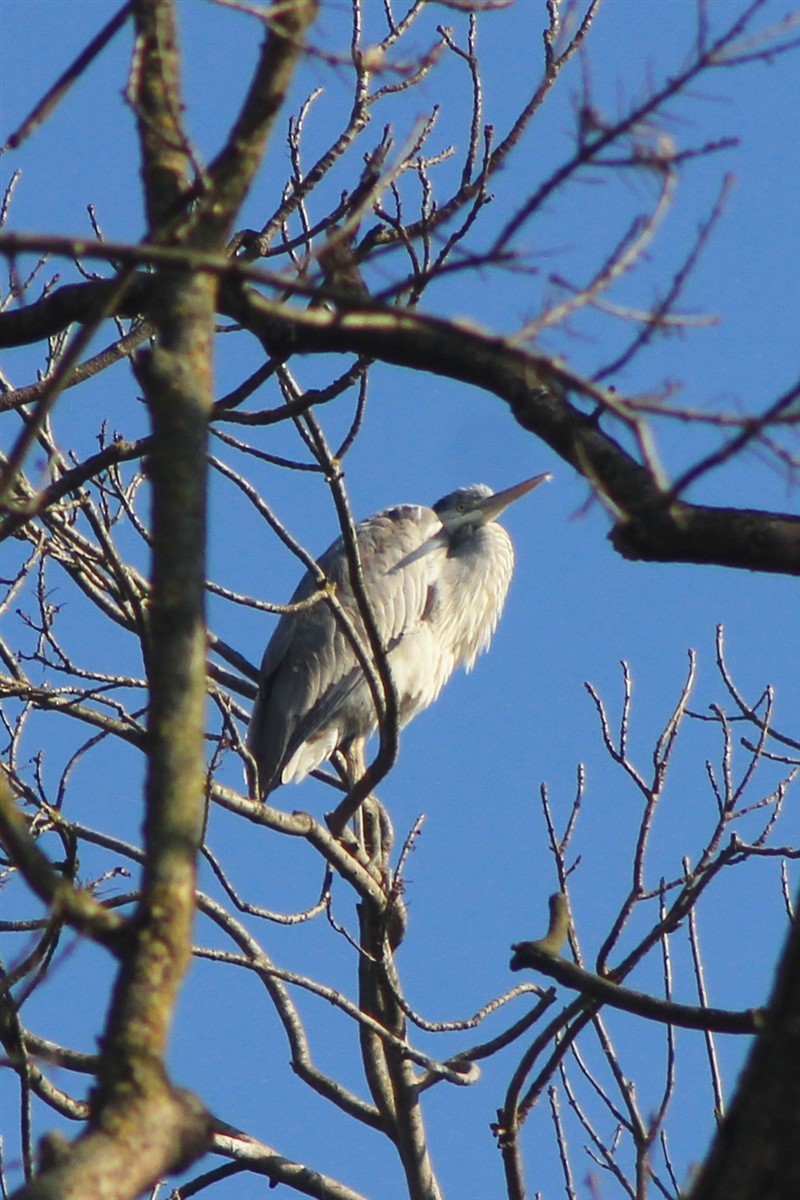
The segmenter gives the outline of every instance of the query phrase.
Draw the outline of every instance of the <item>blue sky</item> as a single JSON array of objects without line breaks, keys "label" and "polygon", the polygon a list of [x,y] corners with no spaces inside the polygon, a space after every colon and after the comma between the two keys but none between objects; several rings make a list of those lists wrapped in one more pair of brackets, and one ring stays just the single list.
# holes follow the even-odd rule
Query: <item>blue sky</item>
[{"label": "blue sky", "polygon": [[[554,878],[538,796],[545,780],[560,824],[570,811],[577,762],[587,764],[586,798],[574,846],[582,862],[572,877],[574,918],[589,962],[628,886],[630,849],[640,809],[635,791],[603,753],[598,722],[583,681],[592,681],[615,714],[621,698],[620,659],[629,662],[634,682],[631,751],[644,766],[682,687],[689,647],[699,655],[695,711],[726,700],[714,666],[715,627],[725,625],[729,666],[744,696],[754,700],[768,682],[776,688],[775,725],[790,732],[800,707],[797,582],[710,567],[631,564],[617,557],[606,540],[607,519],[569,468],[517,426],[498,399],[449,381],[378,366],[373,373],[365,425],[344,466],[356,517],[398,501],[430,503],[459,484],[483,480],[497,489],[547,469],[554,481],[511,509],[504,520],[516,543],[518,564],[506,612],[490,651],[404,733],[399,764],[380,790],[401,838],[421,811],[428,819],[408,869],[411,928],[398,962],[414,1006],[433,1020],[464,1016],[517,981],[507,970],[510,942],[541,935]],[[681,302],[683,312],[714,314],[716,323],[663,338],[614,381],[622,392],[645,393],[675,381],[686,407],[759,411],[796,380],[800,321],[800,174],[796,58],[711,73],[665,110],[662,127],[682,148],[736,135],[739,146],[686,165],[675,204],[644,265],[612,295],[619,305],[644,306],[664,291],[731,172],[731,199]],[[380,1200],[402,1195],[397,1167],[376,1136],[327,1111],[286,1071],[286,1043],[255,985],[200,962],[186,985],[176,1024],[171,1067],[177,1080],[198,1090],[220,1117]],[[86,203],[92,203],[108,238],[135,240],[144,232],[131,113],[123,101],[129,43],[127,31],[116,39],[41,129],[0,170],[22,169],[9,224],[18,230],[87,234]],[[616,178],[589,171],[551,200],[520,240],[538,272],[530,277],[453,278],[426,296],[422,310],[469,318],[497,332],[511,332],[538,310],[552,272],[579,281],[592,274],[636,213],[652,207],[655,183],[640,171]],[[784,926],[776,862],[768,861],[724,873],[699,914],[711,1004],[745,1007],[763,1002]],[[589,39],[586,63],[596,110],[610,120],[681,64],[691,50],[696,10],[691,0],[605,0]],[[1,0],[3,140],[116,6],[102,0]],[[187,120],[198,150],[208,158],[223,139],[259,43],[254,21],[200,0],[185,0],[179,7],[186,44]],[[490,1066],[474,1089],[429,1092],[430,1145],[446,1194],[472,1200],[502,1194],[501,1170],[488,1133],[514,1055]],[[289,597],[298,566],[249,515],[229,484],[213,481],[210,574],[220,584],[274,601]],[[708,724],[686,728],[655,833],[649,879],[678,875],[682,854],[696,857],[715,812],[704,760],[719,760],[719,733]],[[255,835],[227,813],[213,813],[209,838],[251,900],[278,909],[312,902],[321,874],[306,848]],[[502,132],[539,70],[544,5],[530,0],[484,18],[479,46],[486,69],[486,119]],[[522,197],[572,152],[581,65],[574,61],[493,188],[497,199],[474,237],[478,248]],[[32,1001],[30,1025],[83,1049],[95,1035],[111,965],[99,951],[76,945]],[[59,401],[55,429],[80,455],[92,452],[100,419],[129,437],[144,430],[144,415],[125,367],[116,367]],[[140,819],[140,764],[131,751],[75,772],[75,816],[133,838]],[[670,1131],[679,1177],[702,1153],[713,1128],[701,1040],[685,1033],[679,1039],[678,1096]],[[265,468],[251,476],[307,548],[321,552],[337,531],[324,481]],[[749,455],[699,481],[690,500],[797,512],[797,497],[775,467]],[[429,152],[462,140],[468,119],[466,75],[453,62],[375,125],[394,118],[398,144],[435,101],[444,104]],[[315,926],[262,931],[270,953],[283,966],[308,971],[310,954],[324,980],[353,994],[351,951]],[[613,360],[631,333],[627,324],[593,315],[547,335],[541,346],[589,374]],[[309,116],[306,163],[329,141],[351,102],[344,71],[314,59],[294,85],[295,104],[316,86],[326,89]],[[656,1105],[664,1039],[614,1014],[608,1019],[646,1111]],[[357,1086],[351,1027],[304,998],[319,1059]],[[270,617],[211,601],[213,629],[257,662],[272,626]],[[554,1198],[563,1189],[542,1106],[525,1132],[530,1189]],[[270,213],[286,171],[282,124],[240,223],[256,226]],[[73,604],[63,616],[72,644],[96,662],[128,669],[130,649],[101,629],[87,646],[85,614]],[[222,336],[216,368],[220,396],[259,364],[259,347],[240,336]],[[715,442],[672,424],[658,441],[668,472],[678,473]],[[343,48],[347,5],[329,2],[314,37],[326,49]],[[437,23],[464,24],[454,11],[433,6],[403,54],[423,52]],[[319,812],[329,801],[310,780],[275,802]],[[675,937],[675,998],[694,999],[684,937]],[[34,380],[39,358],[22,350],[3,367],[16,386]],[[15,1081],[4,1079],[6,1157],[13,1158]],[[299,453],[291,429],[264,430],[263,449]],[[331,439],[348,424],[352,399],[320,414]],[[331,362],[295,364],[303,386],[329,378]],[[632,976],[632,986],[658,991],[661,971],[655,959]],[[720,1048],[729,1088],[740,1060],[741,1045]],[[66,743],[46,746],[54,779],[68,751]],[[463,1042],[457,1035],[444,1048],[422,1034],[419,1044],[444,1057]],[[233,1200],[257,1194],[247,1179],[224,1185]],[[572,1130],[578,1181],[591,1169]],[[759,28],[781,19],[783,5],[766,3]],[[708,9],[717,24],[736,6],[712,1]],[[342,895],[340,917],[353,927],[353,911]],[[215,936],[201,924],[197,940],[209,945]],[[64,987],[81,1002],[64,1005]]]}]

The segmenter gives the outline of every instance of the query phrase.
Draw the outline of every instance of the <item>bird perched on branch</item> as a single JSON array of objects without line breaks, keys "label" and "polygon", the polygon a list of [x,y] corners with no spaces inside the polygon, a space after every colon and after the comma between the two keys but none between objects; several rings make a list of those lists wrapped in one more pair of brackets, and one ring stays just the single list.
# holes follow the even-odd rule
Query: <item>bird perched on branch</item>
[{"label": "bird perched on branch", "polygon": [[[400,728],[433,702],[457,666],[470,670],[478,654],[488,647],[504,605],[514,566],[514,551],[510,537],[496,519],[510,504],[550,477],[543,473],[496,494],[483,483],[458,489],[432,506],[400,505],[374,514],[356,527],[364,586],[396,691]],[[259,795],[264,796],[282,783],[301,780],[340,750],[351,768],[363,763],[363,743],[378,727],[376,704],[349,634],[331,607],[323,600],[308,609],[282,616],[266,649],[261,666],[258,691],[247,734],[247,745],[257,768]],[[368,655],[368,640],[351,581],[351,567],[344,541],[340,537],[318,561]],[[293,603],[310,597],[319,585],[307,572],[293,595]]]}]

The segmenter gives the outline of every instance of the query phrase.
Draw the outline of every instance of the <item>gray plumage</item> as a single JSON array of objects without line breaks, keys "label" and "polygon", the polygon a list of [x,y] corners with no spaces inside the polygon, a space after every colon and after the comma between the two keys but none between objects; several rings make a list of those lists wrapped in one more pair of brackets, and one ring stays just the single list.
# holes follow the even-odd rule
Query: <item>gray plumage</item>
[{"label": "gray plumage", "polygon": [[[511,538],[495,519],[511,503],[548,477],[542,474],[495,495],[486,485],[472,485],[449,494],[432,507],[401,505],[378,512],[356,527],[365,586],[394,679],[401,727],[432,703],[457,665],[470,670],[478,654],[487,648],[503,609],[515,562]],[[349,640],[329,606],[323,601],[308,609],[281,617],[263,657],[258,692],[247,735],[247,745],[257,765],[259,795],[265,795],[282,783],[301,780],[338,750],[350,751],[377,729],[377,717],[369,688]],[[340,538],[318,560],[363,641],[364,630],[350,583],[346,552]],[[307,573],[292,597],[293,603],[312,595],[318,584]]]}]

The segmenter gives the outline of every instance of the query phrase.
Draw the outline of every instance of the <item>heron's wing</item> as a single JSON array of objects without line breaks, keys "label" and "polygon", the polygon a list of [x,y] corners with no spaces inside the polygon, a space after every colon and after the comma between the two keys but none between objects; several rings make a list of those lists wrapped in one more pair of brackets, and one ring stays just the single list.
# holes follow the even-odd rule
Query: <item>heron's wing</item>
[{"label": "heron's wing", "polygon": [[[314,659],[315,644],[322,645],[326,631],[325,613],[329,611],[322,599],[315,608],[302,613],[282,615],[265,650],[261,663],[258,690],[247,732],[247,746],[256,761],[260,791],[265,794],[280,783],[280,773],[287,756],[287,745],[298,718],[309,701],[311,674],[304,664]],[[307,571],[290,599],[294,603],[310,598],[317,586],[313,576]]]},{"label": "heron's wing", "polygon": [[[264,655],[258,695],[248,734],[248,744],[257,761],[263,790],[277,785],[284,767],[300,747],[331,725],[333,741],[315,765],[324,760],[341,738],[369,732],[376,722],[369,697],[364,714],[354,710],[354,695],[364,680],[351,644],[328,605],[323,602],[306,611],[282,617]],[[434,585],[435,560],[444,552],[437,538],[443,526],[434,511],[418,506],[401,506],[373,515],[357,527],[364,582],[383,644],[390,650],[423,620],[430,606],[430,590]],[[351,587],[346,553],[341,538],[318,560],[361,637],[364,632]],[[307,574],[292,599],[303,599],[314,591],[314,580]]]}]

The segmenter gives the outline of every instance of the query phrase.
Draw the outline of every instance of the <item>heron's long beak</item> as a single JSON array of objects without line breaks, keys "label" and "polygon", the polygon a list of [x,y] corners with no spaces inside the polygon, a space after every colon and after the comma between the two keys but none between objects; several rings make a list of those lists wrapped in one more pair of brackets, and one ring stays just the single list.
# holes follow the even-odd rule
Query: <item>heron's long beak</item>
[{"label": "heron's long beak", "polygon": [[540,474],[485,498],[476,504],[476,510],[482,514],[483,521],[487,523],[496,519],[508,506],[521,497],[531,491],[540,484],[547,481],[551,478],[551,474],[548,472]]}]

